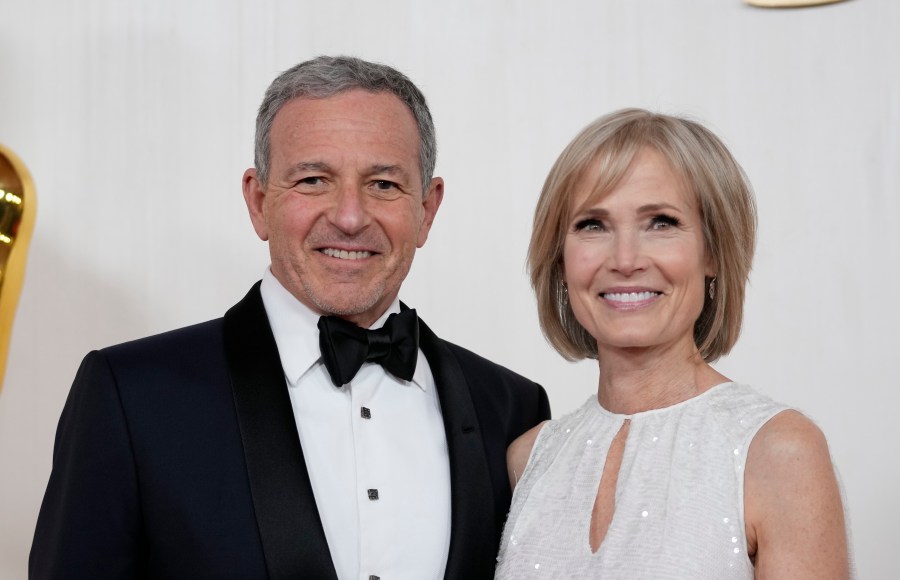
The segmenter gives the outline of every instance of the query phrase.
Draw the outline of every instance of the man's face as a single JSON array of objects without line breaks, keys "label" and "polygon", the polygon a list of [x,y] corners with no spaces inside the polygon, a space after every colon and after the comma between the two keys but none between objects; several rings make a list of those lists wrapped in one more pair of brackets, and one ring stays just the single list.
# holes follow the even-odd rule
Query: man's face
[{"label": "man's face", "polygon": [[365,327],[374,322],[394,300],[411,265],[417,247],[423,247],[443,195],[443,180],[435,177],[423,197],[419,158],[419,135],[413,115],[399,99],[390,93],[353,90],[323,99],[298,98],[285,104],[275,117],[270,136],[270,169],[268,183],[264,186],[257,180],[255,168],[246,170],[243,181],[244,196],[257,234],[269,243],[273,274],[295,297],[316,312],[341,316]]}]

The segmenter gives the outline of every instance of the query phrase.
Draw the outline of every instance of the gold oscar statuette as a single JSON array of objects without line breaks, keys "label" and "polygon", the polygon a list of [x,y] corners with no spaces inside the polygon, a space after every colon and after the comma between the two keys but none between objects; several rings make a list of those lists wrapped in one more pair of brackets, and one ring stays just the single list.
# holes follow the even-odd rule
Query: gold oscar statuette
[{"label": "gold oscar statuette", "polygon": [[30,173],[20,159],[9,149],[0,144],[0,390],[4,376],[14,316],[23,282],[28,247],[34,226],[36,206],[36,197],[34,185]]},{"label": "gold oscar statuette", "polygon": [[809,7],[835,3],[839,2],[844,0],[744,0],[748,4],[754,6],[766,8],[794,8]]}]

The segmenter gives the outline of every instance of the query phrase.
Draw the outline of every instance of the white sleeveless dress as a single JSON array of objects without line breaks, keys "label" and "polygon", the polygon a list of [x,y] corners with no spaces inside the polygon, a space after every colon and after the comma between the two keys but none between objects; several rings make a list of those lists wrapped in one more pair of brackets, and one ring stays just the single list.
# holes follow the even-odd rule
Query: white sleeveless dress
[{"label": "white sleeveless dress", "polygon": [[[752,579],[755,573],[747,554],[744,519],[743,472],[748,446],[759,428],[785,407],[743,385],[727,382],[674,406],[626,416],[610,413],[600,406],[595,395],[571,415],[546,423],[537,437],[526,469],[516,487],[501,544],[496,579],[560,579],[564,578],[725,580]],[[589,543],[591,514],[609,446],[627,418],[631,420],[615,494],[615,512],[604,541],[594,554]]]}]

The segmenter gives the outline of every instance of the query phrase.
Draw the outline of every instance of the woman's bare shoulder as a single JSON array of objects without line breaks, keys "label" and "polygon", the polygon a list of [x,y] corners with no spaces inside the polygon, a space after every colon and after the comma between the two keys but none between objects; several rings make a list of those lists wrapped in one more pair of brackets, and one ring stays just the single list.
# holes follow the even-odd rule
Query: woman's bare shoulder
[{"label": "woman's bare shoulder", "polygon": [[792,410],[786,410],[777,414],[760,428],[753,440],[753,445],[765,451],[782,455],[786,453],[791,455],[799,451],[806,452],[812,449],[827,452],[827,442],[821,430],[814,422],[798,411]]},{"label": "woman's bare shoulder", "polygon": [[841,496],[825,435],[815,423],[799,412],[788,410],[778,414],[760,428],[749,447],[745,475],[745,513],[749,552],[755,556],[758,575],[768,578],[846,578],[849,573],[845,523]]}]

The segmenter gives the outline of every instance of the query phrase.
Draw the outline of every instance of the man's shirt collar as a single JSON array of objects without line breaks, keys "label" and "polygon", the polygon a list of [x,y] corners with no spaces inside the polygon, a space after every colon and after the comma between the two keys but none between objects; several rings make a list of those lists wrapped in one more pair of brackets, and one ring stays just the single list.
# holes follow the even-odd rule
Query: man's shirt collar
[{"label": "man's shirt collar", "polygon": [[[263,276],[260,291],[271,329],[275,339],[284,373],[290,385],[294,385],[317,364],[322,364],[319,343],[319,331],[317,326],[320,316],[294,297],[267,268]],[[412,382],[424,391],[428,382],[425,375],[428,363],[422,364],[424,356],[419,348],[418,360]],[[374,329],[383,326],[390,314],[400,312],[399,298],[395,298],[386,311],[369,327]],[[401,379],[393,378],[399,382],[406,383]]]}]

